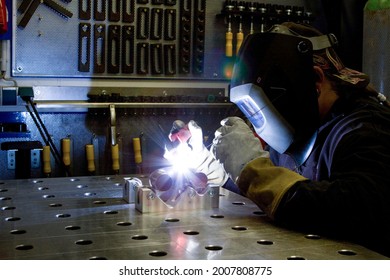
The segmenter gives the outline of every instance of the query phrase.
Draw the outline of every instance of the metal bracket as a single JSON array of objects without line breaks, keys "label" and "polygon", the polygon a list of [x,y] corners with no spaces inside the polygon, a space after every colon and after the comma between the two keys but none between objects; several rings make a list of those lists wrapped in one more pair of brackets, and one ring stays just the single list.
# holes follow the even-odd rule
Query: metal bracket
[{"label": "metal bracket", "polygon": [[14,150],[8,150],[7,153],[7,168],[10,170],[15,170],[16,168],[16,151]]},{"label": "metal bracket", "polygon": [[36,149],[32,149],[34,150],[31,150],[31,168],[36,168],[34,169],[40,168],[40,150]]}]

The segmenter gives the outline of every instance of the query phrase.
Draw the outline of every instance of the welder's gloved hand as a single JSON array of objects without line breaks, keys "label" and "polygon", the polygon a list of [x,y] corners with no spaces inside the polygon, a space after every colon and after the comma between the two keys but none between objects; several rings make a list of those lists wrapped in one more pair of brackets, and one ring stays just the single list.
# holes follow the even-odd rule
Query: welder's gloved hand
[{"label": "welder's gloved hand", "polygon": [[210,149],[214,155],[223,165],[225,170],[235,183],[245,165],[252,160],[259,157],[269,157],[269,153],[263,150],[260,140],[255,136],[253,132],[244,121],[244,120],[238,117],[228,117],[221,121],[221,126],[215,133],[215,138],[213,139],[213,143]]},{"label": "welder's gloved hand", "polygon": [[214,156],[205,146],[203,142],[203,133],[201,127],[199,127],[195,121],[191,120],[188,124],[188,128],[191,133],[191,137],[188,141],[188,145],[190,146],[191,150],[191,157],[188,159],[192,161],[191,164],[196,171],[204,173],[207,176],[209,183],[213,183],[221,186],[225,184],[228,179],[228,176],[224,169],[222,165]]},{"label": "welder's gloved hand", "polygon": [[[187,125],[183,125],[184,123],[180,121],[174,121],[174,133],[170,133],[169,138],[173,141],[178,141],[181,143],[177,147],[167,152],[164,156],[167,159],[179,169],[184,167],[198,172],[204,173],[207,177],[209,183],[215,184],[221,186],[225,184],[228,179],[228,176],[223,168],[222,164],[214,158],[213,154],[206,148],[203,142],[203,134],[202,130],[195,121],[191,120]],[[189,138],[186,137],[190,134]],[[188,129],[188,132],[184,131]]]},{"label": "welder's gloved hand", "polygon": [[237,182],[237,184],[241,192],[255,203],[271,218],[275,218],[275,214],[280,203],[283,197],[290,188],[296,183],[300,181],[304,181],[308,179],[295,172],[283,167],[274,166],[269,158],[259,157],[249,162],[243,169]]}]

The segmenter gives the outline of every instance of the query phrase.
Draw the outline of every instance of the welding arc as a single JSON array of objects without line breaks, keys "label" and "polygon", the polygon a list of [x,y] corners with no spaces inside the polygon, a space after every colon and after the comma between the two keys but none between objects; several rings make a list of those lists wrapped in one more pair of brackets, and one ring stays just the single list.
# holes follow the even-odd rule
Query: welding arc
[{"label": "welding arc", "polygon": [[[67,176],[71,176],[69,168],[65,166],[62,160],[59,152],[53,142],[47,129],[39,115],[39,114],[32,100],[28,100],[26,104],[26,107],[31,116],[41,135],[46,146],[49,146],[54,156],[56,163],[64,169]],[[30,105],[33,111],[32,112],[29,106]]]}]

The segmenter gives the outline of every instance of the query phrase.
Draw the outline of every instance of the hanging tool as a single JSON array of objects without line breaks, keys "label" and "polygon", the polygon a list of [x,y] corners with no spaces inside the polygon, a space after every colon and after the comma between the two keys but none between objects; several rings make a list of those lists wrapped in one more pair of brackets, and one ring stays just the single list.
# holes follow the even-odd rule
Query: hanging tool
[{"label": "hanging tool", "polygon": [[136,174],[141,174],[143,173],[142,162],[142,154],[141,143],[141,139],[143,135],[141,133],[140,137],[133,138],[133,142],[134,158],[136,166]]},{"label": "hanging tool", "polygon": [[61,139],[62,156],[63,162],[67,170],[69,170],[71,165],[71,139],[68,137]]},{"label": "hanging tool", "polygon": [[231,12],[233,11],[234,7],[231,2],[232,1],[226,1],[225,10],[226,13],[227,11],[227,30],[225,36],[226,41],[225,44],[225,53],[226,57],[232,57],[233,55],[233,42],[232,23],[232,17]]},{"label": "hanging tool", "polygon": [[57,3],[52,0],[24,0],[21,4],[18,9],[18,12],[24,14],[17,26],[21,28],[25,28],[37,9],[38,7],[41,3],[45,5],[61,16],[67,19],[72,17],[73,13]]},{"label": "hanging tool", "polygon": [[48,131],[39,114],[33,101],[34,94],[32,88],[19,88],[19,94],[26,103],[26,108],[33,120],[38,129],[41,136],[44,141],[46,146],[50,146],[50,148],[54,156],[56,163],[65,171],[65,175],[70,175],[69,172],[64,165],[59,152],[52,140],[52,139]]},{"label": "hanging tool", "polygon": [[112,165],[112,169],[115,174],[119,174],[120,165],[119,162],[119,146],[117,142],[116,122],[116,118],[115,105],[110,105],[110,121],[111,127],[110,125],[111,137],[111,147]]},{"label": "hanging tool", "polygon": [[236,35],[236,53],[237,55],[244,39],[243,27],[242,20],[242,13],[244,12],[245,8],[244,2],[240,1],[237,7],[239,12],[239,16],[238,14],[239,20],[239,24],[238,31]]},{"label": "hanging tool", "polygon": [[85,147],[86,153],[87,165],[87,169],[89,173],[89,174],[94,175],[95,173],[96,168],[95,165],[95,156],[94,145],[92,144],[87,144]]},{"label": "hanging tool", "polygon": [[259,10],[261,16],[260,17],[260,32],[263,33],[266,31],[266,18],[267,10],[266,5],[262,4],[259,4],[258,8],[258,12]]},{"label": "hanging tool", "polygon": [[43,172],[47,178],[51,176],[52,169],[51,171],[51,161],[50,146],[46,145],[47,146],[43,146],[42,156],[43,168]]},{"label": "hanging tool", "polygon": [[248,10],[250,13],[250,29],[249,34],[253,34],[255,32],[254,27],[254,14],[256,11],[256,3],[252,2],[249,2],[248,5]]}]

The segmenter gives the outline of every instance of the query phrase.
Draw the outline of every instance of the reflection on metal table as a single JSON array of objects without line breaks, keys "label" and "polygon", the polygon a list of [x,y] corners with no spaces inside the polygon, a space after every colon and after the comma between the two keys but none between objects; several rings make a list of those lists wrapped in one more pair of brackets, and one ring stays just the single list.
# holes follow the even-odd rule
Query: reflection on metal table
[{"label": "reflection on metal table", "polygon": [[50,259],[65,260],[108,259],[112,260],[127,259],[142,260],[151,259],[188,260],[207,259],[251,259],[284,260],[288,259],[335,260],[387,259],[385,257],[353,243],[329,239],[312,233],[295,232],[274,226],[255,204],[243,197],[223,189],[219,193],[219,207],[207,209],[175,210],[151,213],[142,213],[135,208],[135,204],[127,203],[123,198],[125,176],[76,177],[14,180],[0,181],[0,259]]}]

